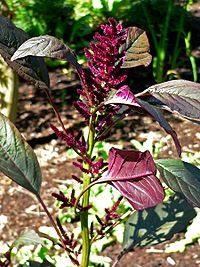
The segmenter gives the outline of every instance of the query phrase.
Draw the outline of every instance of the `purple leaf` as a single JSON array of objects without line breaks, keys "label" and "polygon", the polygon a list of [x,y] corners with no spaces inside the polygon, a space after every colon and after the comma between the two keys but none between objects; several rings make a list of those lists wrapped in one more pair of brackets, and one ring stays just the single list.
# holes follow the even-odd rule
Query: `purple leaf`
[{"label": "purple leaf", "polygon": [[149,53],[149,44],[148,39],[146,34],[143,30],[136,27],[129,27],[128,30],[128,35],[125,44],[122,45],[119,50],[119,53],[126,51],[125,61],[124,62],[122,66],[122,68],[130,68],[140,66],[142,65],[147,66],[151,63],[152,57]]},{"label": "purple leaf", "polygon": [[130,105],[139,107],[141,106],[137,103],[137,99],[134,95],[130,90],[128,86],[126,85],[124,86],[123,86],[115,92],[115,94],[106,101],[105,102],[104,104],[106,105],[111,104],[119,104]]},{"label": "purple leaf", "polygon": [[48,89],[50,85],[49,82],[49,78],[47,69],[43,59],[42,58],[34,57],[24,59],[20,59],[16,61],[12,62],[11,58],[17,48],[24,42],[28,39],[28,35],[22,30],[18,28],[7,18],[0,16],[0,54],[11,68],[19,75],[32,84],[36,87],[41,88]]},{"label": "purple leaf", "polygon": [[74,51],[64,44],[63,42],[52,36],[46,35],[43,36],[35,37],[29,39],[22,44],[15,52],[11,59],[13,61],[20,58],[31,55],[32,56],[37,56],[54,58],[64,60],[66,60],[77,67],[80,67],[77,61]]},{"label": "purple leaf", "polygon": [[110,104],[118,104],[136,107],[136,110],[141,111],[141,110],[146,112],[152,116],[160,125],[167,133],[171,135],[175,143],[178,154],[179,156],[181,153],[181,147],[177,137],[176,133],[165,119],[161,111],[157,108],[151,105],[147,102],[135,97],[133,93],[130,90],[128,86],[123,86],[115,92],[115,94],[106,101],[104,103],[105,105]]},{"label": "purple leaf", "polygon": [[177,135],[175,131],[174,131],[170,125],[165,119],[161,111],[157,108],[151,105],[148,102],[144,101],[140,100],[142,99],[137,99],[138,102],[141,106],[143,108],[154,118],[167,133],[171,135],[174,141],[177,151],[177,152],[180,157],[181,153],[181,146],[177,137]]},{"label": "purple leaf", "polygon": [[150,87],[143,92],[148,93],[149,93],[162,102],[160,106],[162,108],[183,116],[187,118],[199,121],[200,119],[200,84],[193,82],[185,80],[172,80],[174,81],[170,81],[154,85]]},{"label": "purple leaf", "polygon": [[148,151],[144,152],[139,152],[131,150],[122,150],[111,148],[109,152],[108,167],[108,171],[104,173],[103,177],[99,179],[99,182],[108,182],[116,188],[130,203],[134,209],[139,210],[154,206],[161,202],[164,197],[164,192],[162,186],[159,181],[155,175],[156,171],[156,167],[154,163],[153,159],[151,155]]}]

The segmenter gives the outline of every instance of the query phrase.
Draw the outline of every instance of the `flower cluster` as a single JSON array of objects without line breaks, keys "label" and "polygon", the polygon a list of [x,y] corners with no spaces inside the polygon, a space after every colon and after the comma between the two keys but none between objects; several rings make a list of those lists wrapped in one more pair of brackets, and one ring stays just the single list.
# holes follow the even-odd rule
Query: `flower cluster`
[{"label": "flower cluster", "polygon": [[[125,57],[125,52],[119,52],[122,45],[125,41],[127,37],[127,30],[123,28],[121,24],[116,22],[113,18],[108,19],[109,25],[102,25],[101,28],[103,30],[103,34],[97,33],[94,36],[94,41],[96,42],[91,42],[89,49],[85,48],[85,54],[88,59],[88,64],[89,68],[88,72],[79,71],[81,72],[79,74],[81,79],[82,85],[82,89],[77,92],[82,96],[82,101],[79,100],[74,102],[74,106],[85,119],[88,123],[91,114],[90,112],[91,108],[99,106],[109,95],[114,88],[116,90],[122,87],[127,77],[123,72],[121,68]],[[119,109],[118,107],[104,107],[101,111],[102,116],[100,116],[98,121],[97,128],[99,130],[101,130],[111,123],[113,117]]]},{"label": "flower cluster", "polygon": [[98,43],[90,42],[90,49],[85,49],[85,53],[89,60],[88,64],[91,71],[93,75],[94,84],[93,88],[94,92],[94,96],[97,92],[96,99],[98,105],[98,100],[99,93],[103,94],[103,97],[106,97],[109,92],[110,92],[112,88],[118,89],[120,85],[126,80],[127,76],[123,74],[121,68],[125,54],[125,52],[119,53],[119,48],[124,42],[127,36],[127,31],[124,30],[121,24],[117,24],[113,18],[109,18],[109,25],[103,25],[101,26],[104,36],[97,33],[94,35],[94,39]]},{"label": "flower cluster", "polygon": [[98,215],[96,215],[97,221],[98,221],[100,225],[100,229],[97,230],[99,236],[100,235],[105,235],[106,230],[109,226],[110,227],[114,226],[115,222],[115,220],[119,218],[120,216],[120,215],[116,213],[116,211],[119,205],[121,200],[122,200],[122,196],[121,196],[111,209],[107,208],[105,210],[106,215],[103,219],[100,219]]},{"label": "flower cluster", "polygon": [[81,246],[79,242],[79,241],[74,238],[74,234],[72,233],[69,237],[68,234],[70,234],[66,232],[63,227],[58,217],[56,221],[60,231],[64,239],[65,247],[66,245],[66,250],[68,253],[68,255],[75,267],[80,265],[78,261],[78,256],[80,255],[81,251]]}]

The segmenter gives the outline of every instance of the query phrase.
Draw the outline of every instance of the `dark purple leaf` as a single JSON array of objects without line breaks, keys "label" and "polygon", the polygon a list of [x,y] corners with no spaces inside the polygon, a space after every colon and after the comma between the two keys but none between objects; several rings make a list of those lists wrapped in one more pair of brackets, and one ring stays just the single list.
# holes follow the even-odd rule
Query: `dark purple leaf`
[{"label": "dark purple leaf", "polygon": [[156,169],[153,159],[151,155],[148,151],[144,152],[139,152],[131,150],[122,150],[111,148],[109,152],[108,167],[108,171],[104,173],[103,177],[98,180],[100,182],[108,182],[116,188],[130,203],[134,209],[140,210],[145,208],[154,206],[163,201],[164,195],[163,189],[159,181],[155,175]]},{"label": "dark purple leaf", "polygon": [[156,160],[156,164],[163,180],[170,188],[176,192],[183,194],[194,206],[200,207],[200,169],[193,165],[189,163],[180,160],[170,159],[165,159],[160,160]]},{"label": "dark purple leaf", "polygon": [[199,121],[200,119],[200,84],[198,83],[193,82],[185,80],[172,80],[174,81],[170,81],[154,85],[143,91],[152,95],[156,98],[161,101],[160,105],[162,108],[178,114],[187,118]]},{"label": "dark purple leaf", "polygon": [[172,129],[169,123],[167,122],[162,113],[159,109],[151,105],[147,102],[140,99],[137,99],[138,104],[139,104],[154,118],[167,133],[171,135],[173,139],[176,146],[177,152],[180,157],[181,153],[181,146],[177,137],[177,136],[176,132]]},{"label": "dark purple leaf", "polygon": [[125,44],[120,47],[119,52],[120,53],[124,51],[126,51],[126,53],[125,60],[122,66],[122,68],[130,68],[140,66],[142,65],[147,66],[151,63],[152,57],[149,53],[150,48],[147,36],[145,32],[143,30],[136,27],[129,27],[128,29],[128,33],[127,38]]},{"label": "dark purple leaf", "polygon": [[141,106],[137,103],[137,99],[134,95],[130,90],[128,86],[123,86],[115,92],[113,96],[109,97],[109,98],[104,104],[106,105],[111,104],[115,104],[128,105],[140,107]]},{"label": "dark purple leaf", "polygon": [[113,96],[112,96],[104,103],[105,105],[110,104],[117,104],[126,105],[130,107],[134,107],[139,111],[144,111],[151,115],[160,125],[167,133],[171,135],[175,143],[177,151],[180,156],[181,152],[181,147],[179,141],[178,141],[176,133],[165,119],[161,111],[157,108],[151,105],[147,102],[135,97],[133,93],[130,90],[128,86],[123,86],[123,87],[119,89],[115,92]]},{"label": "dark purple leaf", "polygon": [[76,56],[73,50],[71,49],[67,46],[61,41],[54,37],[52,36],[47,35],[43,36],[35,37],[29,39],[22,44],[15,52],[11,59],[12,61],[26,56],[34,56],[47,57],[59,59],[64,60],[66,60],[77,67],[79,67]]},{"label": "dark purple leaf", "polygon": [[32,57],[24,59],[22,59],[12,62],[11,58],[17,48],[24,42],[28,39],[28,35],[23,31],[15,26],[9,19],[0,16],[0,54],[11,68],[19,75],[23,77],[26,80],[33,84],[34,86],[47,89],[49,86],[49,78],[47,69],[43,59],[41,58]]}]

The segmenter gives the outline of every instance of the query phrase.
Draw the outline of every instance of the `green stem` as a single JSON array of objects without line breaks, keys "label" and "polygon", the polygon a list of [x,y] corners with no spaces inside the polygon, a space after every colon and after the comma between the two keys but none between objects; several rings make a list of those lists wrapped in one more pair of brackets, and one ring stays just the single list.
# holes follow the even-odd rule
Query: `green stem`
[{"label": "green stem", "polygon": [[[88,221],[88,212],[87,207],[89,206],[89,202],[90,190],[87,190],[83,196],[82,207],[86,209],[81,212],[80,215],[81,226],[82,244],[82,252],[81,267],[88,267],[89,263],[90,253],[90,235]],[[94,127],[94,120],[93,116],[91,116],[90,121],[88,137],[87,143],[88,145],[87,155],[89,159],[91,158],[94,145],[95,132]],[[91,182],[91,179],[90,174],[84,173],[83,176],[83,190],[88,187]],[[90,166],[87,162],[84,162],[83,167],[84,169],[89,170]]]},{"label": "green stem", "polygon": [[[80,216],[81,224],[82,245],[82,254],[81,267],[87,267],[89,263],[90,251],[90,241],[89,234],[88,215],[88,210],[84,210],[86,211],[81,212]],[[83,200],[82,204],[83,208],[88,206],[89,204],[89,196],[90,192],[88,189],[85,194],[83,196]],[[88,186],[90,183],[90,178],[88,175],[84,175],[84,181],[83,186],[84,188]]]},{"label": "green stem", "polygon": [[192,68],[193,78],[194,82],[196,82],[198,78],[197,70],[197,66],[196,63],[195,58],[191,53],[191,43],[190,45],[191,37],[191,32],[190,30],[185,38],[185,40],[186,52],[189,58]]},{"label": "green stem", "polygon": [[174,70],[177,66],[177,61],[180,54],[180,44],[181,36],[184,32],[184,28],[185,14],[185,10],[183,10],[181,14],[181,16],[179,22],[177,34],[175,45],[173,52],[172,58],[171,69]]},{"label": "green stem", "polygon": [[164,76],[164,64],[166,56],[168,46],[168,42],[167,37],[169,29],[171,14],[174,3],[174,1],[173,0],[169,0],[168,3],[168,7],[165,22],[162,35],[161,38],[159,47],[160,51],[159,51],[157,63],[156,70],[156,80],[158,83],[163,82]]},{"label": "green stem", "polygon": [[154,45],[156,52],[156,58],[154,58],[154,74],[155,78],[158,83],[163,81],[164,71],[164,63],[166,56],[167,49],[168,43],[167,37],[170,23],[171,14],[174,2],[173,0],[169,0],[168,2],[167,15],[166,13],[165,23],[164,23],[160,39],[158,40],[157,35],[156,37],[156,32],[152,26],[150,14],[145,5],[144,3],[142,6],[149,30],[151,34]]}]

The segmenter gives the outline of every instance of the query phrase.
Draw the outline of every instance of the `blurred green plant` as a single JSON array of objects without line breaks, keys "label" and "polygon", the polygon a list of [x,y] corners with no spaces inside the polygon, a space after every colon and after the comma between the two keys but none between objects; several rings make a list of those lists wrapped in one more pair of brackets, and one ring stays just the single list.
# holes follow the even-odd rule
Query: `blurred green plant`
[{"label": "blurred green plant", "polygon": [[168,140],[169,142],[170,137],[168,136],[160,138],[160,140],[158,143],[157,139],[158,139],[155,134],[156,133],[150,132],[149,133],[146,140],[143,142],[139,142],[139,141],[134,139],[130,141],[134,148],[138,150],[143,151],[149,150],[152,155],[153,155],[154,159],[157,159],[159,155],[162,151],[165,145],[166,147]]},{"label": "blurred green plant", "polygon": [[36,36],[42,34],[52,34],[60,38],[68,40],[69,31],[69,27],[71,27],[73,21],[72,18],[73,10],[73,6],[67,3],[69,1],[61,0],[24,0],[5,0],[9,9],[10,15],[12,19],[16,25],[24,30],[31,36]]},{"label": "blurred green plant", "polygon": [[[161,82],[180,77],[176,69],[184,63],[185,57],[190,63],[194,81],[197,81],[197,69],[195,59],[191,52],[192,51],[191,42],[190,17],[189,8],[193,1],[189,0],[185,0],[180,4],[173,0],[84,0],[5,0],[4,8],[17,26],[23,29],[31,36],[35,36],[47,34],[55,36],[65,41],[77,52],[79,52],[79,58],[84,58],[83,52],[83,48],[88,46],[89,41],[95,30],[110,17],[114,17],[123,22],[125,26],[135,25],[140,28],[145,29],[150,36],[151,49],[153,53],[153,69],[154,77],[157,82]],[[59,64],[51,63],[56,66]]]},{"label": "blurred green plant", "polygon": [[[153,58],[153,69],[155,80],[158,82],[162,82],[174,78],[180,78],[177,69],[183,63],[183,59],[186,55],[191,64],[193,76],[193,80],[197,82],[197,73],[195,59],[191,54],[191,40],[190,21],[191,15],[189,12],[189,7],[192,3],[188,0],[182,1],[184,3],[179,4],[173,0],[143,0],[139,1],[133,1],[130,9],[133,13],[128,15],[126,21],[133,24],[143,28],[149,33],[150,40],[154,57]],[[130,17],[130,22],[128,20]]]},{"label": "blurred green plant", "polygon": [[17,112],[18,94],[18,77],[12,70],[5,62],[0,55],[0,112],[7,116],[10,120],[14,122],[16,117]]}]

